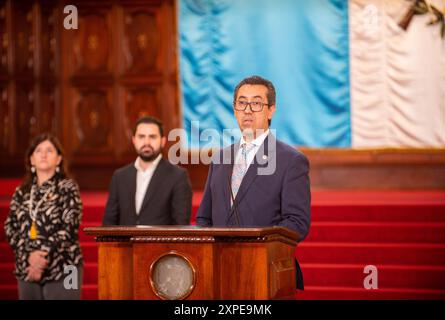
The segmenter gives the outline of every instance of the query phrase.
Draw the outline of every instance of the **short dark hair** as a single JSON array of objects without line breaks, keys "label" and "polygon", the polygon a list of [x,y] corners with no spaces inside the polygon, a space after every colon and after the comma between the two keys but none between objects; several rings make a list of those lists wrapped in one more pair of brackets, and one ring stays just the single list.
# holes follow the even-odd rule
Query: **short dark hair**
[{"label": "short dark hair", "polygon": [[160,120],[154,117],[150,116],[143,116],[137,120],[133,129],[133,137],[136,133],[138,125],[143,124],[154,124],[158,126],[160,133],[161,137],[164,137],[164,133],[163,124]]},{"label": "short dark hair", "polygon": [[267,89],[267,97],[269,106],[271,105],[275,105],[276,101],[276,93],[275,88],[271,81],[268,80],[259,76],[254,75],[246,78],[240,81],[235,88],[233,99],[233,105],[234,103],[235,105],[238,92],[242,85],[262,85],[266,87]]}]

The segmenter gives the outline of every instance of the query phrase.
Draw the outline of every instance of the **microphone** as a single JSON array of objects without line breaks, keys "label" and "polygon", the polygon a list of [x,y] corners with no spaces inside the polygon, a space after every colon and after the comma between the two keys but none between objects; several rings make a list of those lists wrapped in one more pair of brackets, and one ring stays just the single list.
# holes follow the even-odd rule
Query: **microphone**
[{"label": "microphone", "polygon": [[230,221],[234,213],[235,213],[235,215],[236,221],[238,226],[240,226],[239,215],[237,208],[237,203],[236,205],[235,199],[231,185],[231,175],[229,175],[228,178],[228,184],[231,197],[232,201],[232,209],[229,215],[227,222]]}]

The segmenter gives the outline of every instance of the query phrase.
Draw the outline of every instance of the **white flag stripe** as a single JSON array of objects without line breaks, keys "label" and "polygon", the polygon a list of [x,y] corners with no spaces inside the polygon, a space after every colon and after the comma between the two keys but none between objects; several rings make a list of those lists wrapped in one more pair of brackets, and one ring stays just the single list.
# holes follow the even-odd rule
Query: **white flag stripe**
[{"label": "white flag stripe", "polygon": [[[349,13],[350,35],[351,109],[352,135],[352,147],[358,148],[393,147],[445,147],[445,40],[440,37],[440,25],[426,26],[431,19],[431,15],[415,15],[407,31],[402,30],[398,24],[411,2],[400,0],[387,1],[383,0],[350,0]],[[445,8],[445,0],[427,1],[441,9]]]}]

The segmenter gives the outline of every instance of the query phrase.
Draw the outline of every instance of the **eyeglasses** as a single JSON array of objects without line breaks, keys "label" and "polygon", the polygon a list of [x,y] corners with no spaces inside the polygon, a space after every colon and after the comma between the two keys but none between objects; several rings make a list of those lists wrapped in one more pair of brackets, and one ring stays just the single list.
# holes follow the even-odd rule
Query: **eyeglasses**
[{"label": "eyeglasses", "polygon": [[240,111],[245,111],[248,105],[249,106],[250,106],[251,111],[254,112],[261,112],[263,109],[264,105],[269,105],[269,104],[258,101],[254,101],[250,102],[246,101],[242,101],[238,100],[240,101],[236,101],[235,106],[235,110]]}]

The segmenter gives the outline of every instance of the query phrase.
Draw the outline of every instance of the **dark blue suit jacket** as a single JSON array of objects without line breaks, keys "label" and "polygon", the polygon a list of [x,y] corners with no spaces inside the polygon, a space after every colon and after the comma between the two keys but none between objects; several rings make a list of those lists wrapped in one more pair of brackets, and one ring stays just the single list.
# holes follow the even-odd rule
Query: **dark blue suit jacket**
[{"label": "dark blue suit jacket", "polygon": [[[297,232],[300,236],[300,241],[307,236],[310,225],[310,206],[311,200],[309,174],[309,163],[305,155],[286,144],[276,139],[273,135],[269,134],[260,148],[243,179],[235,200],[241,227],[283,226]],[[231,193],[230,184],[234,160],[239,147],[239,142],[223,149],[214,157],[209,169],[204,195],[198,211],[196,221],[198,225],[221,227],[238,225],[236,215],[231,204]]]}]

